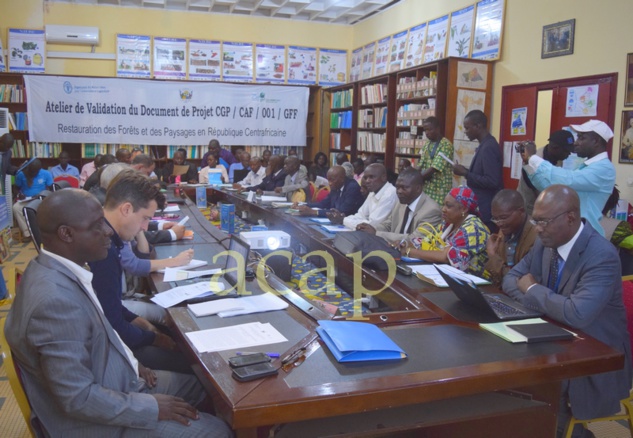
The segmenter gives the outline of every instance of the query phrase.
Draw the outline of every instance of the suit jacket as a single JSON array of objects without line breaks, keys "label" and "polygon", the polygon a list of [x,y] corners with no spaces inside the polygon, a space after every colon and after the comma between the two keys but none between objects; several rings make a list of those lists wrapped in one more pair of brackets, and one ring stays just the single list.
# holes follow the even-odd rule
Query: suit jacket
[{"label": "suit jacket", "polygon": [[[486,270],[490,273],[492,281],[495,285],[500,286],[504,276],[512,269],[506,265],[506,244],[500,244],[497,253],[493,256],[488,255],[488,260],[484,266]],[[535,227],[527,218],[520,235],[518,238],[515,250],[514,261],[515,266],[529,251],[532,247],[537,236],[537,231]]]},{"label": "suit jacket", "polygon": [[253,186],[246,188],[250,191],[255,191],[260,189],[265,192],[273,192],[274,194],[274,189],[278,187],[283,187],[287,174],[283,169],[277,174],[273,174],[265,176],[263,180],[259,185]]},{"label": "suit jacket", "polygon": [[[151,395],[137,392],[144,386],[129,361],[119,339],[103,314],[96,308],[86,290],[68,268],[46,254],[41,254],[30,263],[19,286],[19,291],[7,318],[6,335],[22,374],[24,388],[34,412],[46,430],[53,436],[78,437],[92,436],[117,437],[123,434],[124,428],[153,429],[158,425],[158,405]],[[147,430],[138,430],[139,436]]]},{"label": "suit jacket", "polygon": [[492,135],[488,134],[482,141],[476,151],[469,168],[469,172],[466,178],[467,184],[476,194],[483,222],[487,225],[490,223],[491,215],[491,202],[496,193],[503,188],[502,171],[502,158],[500,146],[497,141]]},{"label": "suit jacket", "polygon": [[313,207],[320,208],[317,214],[321,217],[325,217],[328,210],[335,209],[345,214],[346,216],[355,214],[363,203],[364,199],[360,191],[360,186],[355,180],[346,177],[342,190],[331,191],[326,198],[319,202],[308,203],[308,207]]},{"label": "suit jacket", "polygon": [[294,184],[291,175],[286,174],[282,188],[282,194],[286,195],[287,199],[290,200],[292,196],[296,191],[300,189],[307,190],[309,184],[307,172],[305,166],[301,165],[299,169],[294,176]]},{"label": "suit jacket", "polygon": [[427,222],[436,227],[441,223],[441,208],[434,200],[424,193],[422,193],[413,213],[409,228],[403,233],[399,233],[408,204],[397,203],[389,216],[382,222],[376,226],[376,234],[389,242],[400,241],[408,236],[415,237],[423,237],[418,228],[422,223]]},{"label": "suit jacket", "polygon": [[[616,412],[620,409],[619,400],[628,396],[632,377],[630,344],[625,309],[623,305],[620,261],[615,247],[587,223],[573,246],[560,276],[559,294],[542,285],[547,283],[552,249],[544,247],[538,238],[532,249],[503,279],[503,290],[516,300],[531,308],[537,309],[553,319],[583,332],[625,354],[624,369],[590,376],[572,379],[569,386],[569,396],[572,413],[576,418],[585,419],[606,416]],[[516,285],[518,278],[530,272],[539,283],[523,294]]]}]

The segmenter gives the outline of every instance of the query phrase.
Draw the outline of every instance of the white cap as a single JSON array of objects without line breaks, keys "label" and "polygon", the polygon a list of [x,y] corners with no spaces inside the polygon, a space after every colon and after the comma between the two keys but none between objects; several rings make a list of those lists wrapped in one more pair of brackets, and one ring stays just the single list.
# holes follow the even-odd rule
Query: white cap
[{"label": "white cap", "polygon": [[613,139],[614,134],[610,127],[605,123],[601,121],[597,120],[590,120],[580,125],[569,125],[573,130],[577,132],[594,132],[604,139],[607,143],[612,137]]}]

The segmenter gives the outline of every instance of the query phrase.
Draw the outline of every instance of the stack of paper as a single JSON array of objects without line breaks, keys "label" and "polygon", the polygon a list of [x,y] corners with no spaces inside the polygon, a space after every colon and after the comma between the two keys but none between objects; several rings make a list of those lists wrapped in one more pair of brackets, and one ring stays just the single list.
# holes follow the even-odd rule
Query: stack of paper
[{"label": "stack of paper", "polygon": [[217,314],[222,318],[255,313],[259,313],[286,309],[288,307],[288,303],[271,293],[263,293],[265,294],[242,297],[235,300],[239,302],[240,309],[222,311]]},{"label": "stack of paper", "polygon": [[[193,259],[188,265],[181,266],[170,268],[173,269],[178,269],[182,270],[193,269],[199,267],[204,266],[208,263],[206,261]],[[165,273],[167,268],[156,271],[161,273]]]},{"label": "stack of paper", "polygon": [[177,287],[155,295],[150,299],[155,303],[165,308],[173,306],[186,300],[202,296],[206,294],[210,294],[222,291],[225,286],[221,283],[207,281],[203,281],[198,283]]},{"label": "stack of paper", "polygon": [[185,333],[198,353],[221,351],[233,349],[240,349],[271,344],[285,342],[289,341],[284,336],[269,323],[264,324],[257,322],[249,323],[232,326]]},{"label": "stack of paper", "polygon": [[347,232],[352,231],[354,231],[342,225],[321,225],[322,228],[326,231],[330,233]]},{"label": "stack of paper", "polygon": [[[448,287],[448,285],[437,270],[434,265],[416,265],[414,266],[410,266],[417,277],[424,281],[425,281],[438,287]],[[490,284],[490,282],[484,279],[464,272],[447,264],[437,265],[439,267],[452,276],[471,282],[477,285],[481,285]]]},{"label": "stack of paper", "polygon": [[288,202],[285,196],[276,196],[264,195],[262,196],[261,197],[261,202]]},{"label": "stack of paper", "polygon": [[240,303],[238,298],[227,298],[194,304],[190,304],[186,307],[197,317],[200,317],[218,314],[219,312],[234,311],[244,309]]}]

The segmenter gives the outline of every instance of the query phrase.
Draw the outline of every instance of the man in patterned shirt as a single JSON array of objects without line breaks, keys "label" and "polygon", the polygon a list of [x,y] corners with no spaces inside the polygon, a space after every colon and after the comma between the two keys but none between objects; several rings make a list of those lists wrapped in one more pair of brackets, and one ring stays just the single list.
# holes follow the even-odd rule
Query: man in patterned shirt
[{"label": "man in patterned shirt", "polygon": [[436,202],[442,206],[446,196],[452,187],[452,169],[450,164],[445,159],[441,157],[440,152],[452,160],[453,158],[454,148],[450,141],[442,135],[437,117],[429,117],[423,121],[423,128],[428,140],[424,145],[422,150],[420,162],[420,171],[424,180],[424,192]]}]

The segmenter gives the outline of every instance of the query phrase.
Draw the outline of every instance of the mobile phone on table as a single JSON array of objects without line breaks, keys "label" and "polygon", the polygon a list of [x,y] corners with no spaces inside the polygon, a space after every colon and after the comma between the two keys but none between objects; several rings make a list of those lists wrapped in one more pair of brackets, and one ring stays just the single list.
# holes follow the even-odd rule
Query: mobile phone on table
[{"label": "mobile phone on table", "polygon": [[252,365],[244,366],[236,368],[233,368],[232,373],[233,377],[240,382],[244,382],[266,377],[269,376],[278,374],[278,368],[269,362]]},{"label": "mobile phone on table", "polygon": [[270,356],[264,353],[254,353],[250,354],[247,354],[236,356],[229,358],[229,364],[231,368],[235,368],[263,363],[270,362],[271,360]]}]

